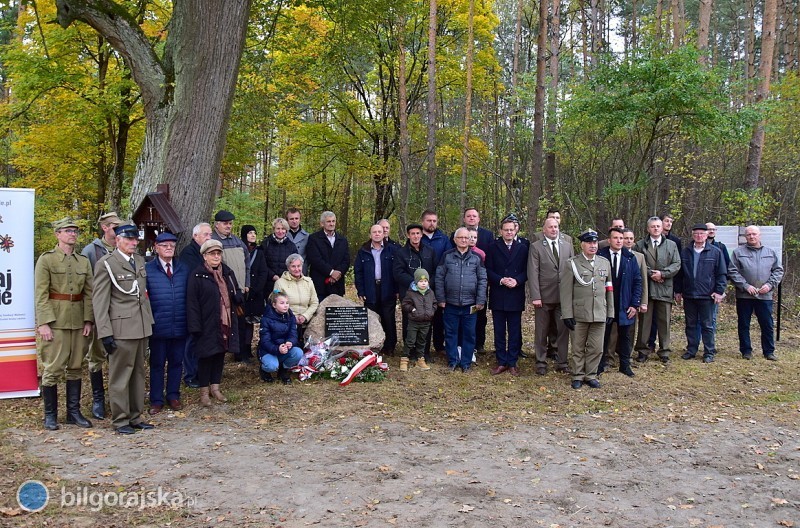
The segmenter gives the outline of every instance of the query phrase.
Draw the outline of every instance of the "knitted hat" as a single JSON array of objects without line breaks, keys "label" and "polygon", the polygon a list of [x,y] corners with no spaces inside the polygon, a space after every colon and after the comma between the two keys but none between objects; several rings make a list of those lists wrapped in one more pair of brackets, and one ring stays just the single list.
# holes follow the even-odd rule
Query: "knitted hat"
[{"label": "knitted hat", "polygon": [[255,226],[251,225],[243,225],[241,228],[240,234],[240,238],[245,241],[247,240],[247,234],[251,231],[253,231],[257,233]]},{"label": "knitted hat", "polygon": [[421,280],[428,280],[429,282],[429,275],[427,271],[423,268],[418,268],[414,273],[414,279],[415,283]]}]

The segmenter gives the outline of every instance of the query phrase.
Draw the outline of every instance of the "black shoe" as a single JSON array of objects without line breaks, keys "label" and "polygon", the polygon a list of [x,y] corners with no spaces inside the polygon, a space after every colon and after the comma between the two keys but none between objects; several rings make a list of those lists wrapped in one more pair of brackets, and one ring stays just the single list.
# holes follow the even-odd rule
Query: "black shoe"
[{"label": "black shoe", "polygon": [[155,426],[149,423],[145,422],[140,422],[135,424],[131,423],[130,425],[133,429],[146,430],[154,429]]},{"label": "black shoe", "polygon": [[92,423],[83,416],[80,410],[80,402],[82,381],[79,379],[66,381],[67,410],[66,423],[77,425],[84,428],[92,428]]},{"label": "black shoe", "polygon": [[42,386],[41,393],[44,404],[44,428],[48,430],[58,430],[59,426],[57,422],[57,385],[51,386]]},{"label": "black shoe", "polygon": [[640,363],[644,363],[647,361],[648,357],[649,356],[641,352],[639,352],[637,357],[635,359],[636,362]]},{"label": "black shoe", "polygon": [[773,361],[777,361],[777,357],[773,354],[775,353],[769,353],[771,354],[767,354],[764,356],[766,360]]},{"label": "black shoe", "polygon": [[628,368],[621,368],[620,367],[619,372],[629,377],[635,377],[635,373],[632,371],[630,367],[626,367]]},{"label": "black shoe", "polygon": [[579,380],[575,380],[571,382],[571,385],[572,389],[580,389],[583,383],[583,382]]},{"label": "black shoe", "polygon": [[125,435],[128,435],[135,434],[135,429],[129,425],[125,425],[114,429],[117,434]]},{"label": "black shoe", "polygon": [[714,362],[714,356],[712,355],[704,355],[702,360],[704,364],[705,363],[710,363]]},{"label": "black shoe", "polygon": [[457,364],[452,364],[454,365],[448,365],[448,370],[452,372],[454,372],[460,368],[461,367]]},{"label": "black shoe", "polygon": [[692,354],[688,352],[686,352],[680,357],[685,360],[690,360],[695,358],[695,354]]},{"label": "black shoe", "polygon": [[193,379],[191,380],[185,380],[184,383],[187,388],[198,389],[200,386],[197,381],[198,380]]},{"label": "black shoe", "polygon": [[95,419],[101,420],[105,418],[105,394],[103,382],[103,374],[101,369],[100,371],[90,373],[90,379],[92,390],[92,414]]},{"label": "black shoe", "polygon": [[659,358],[663,365],[669,363],[670,359],[667,355],[661,355],[663,356],[659,356]]},{"label": "black shoe", "polygon": [[595,379],[591,379],[586,382],[587,385],[591,388],[597,389],[601,387],[601,385],[599,381]]},{"label": "black shoe", "polygon": [[263,369],[259,369],[259,373],[261,381],[267,383],[273,383],[274,380],[271,373],[264,370]]},{"label": "black shoe", "polygon": [[752,353],[744,353],[746,354],[742,354],[742,358],[746,360],[751,360],[752,358]]},{"label": "black shoe", "polygon": [[288,385],[292,383],[291,379],[290,374],[288,370],[282,367],[280,367],[278,371],[278,376],[283,384]]}]

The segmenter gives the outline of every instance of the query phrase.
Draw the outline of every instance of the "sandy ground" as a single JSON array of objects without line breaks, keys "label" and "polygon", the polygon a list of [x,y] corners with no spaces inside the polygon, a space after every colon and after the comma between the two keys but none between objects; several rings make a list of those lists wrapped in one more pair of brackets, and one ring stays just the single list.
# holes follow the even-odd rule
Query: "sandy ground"
[{"label": "sandy ground", "polygon": [[[158,429],[126,437],[111,434],[108,429],[79,430],[71,427],[56,433],[14,430],[10,436],[53,467],[60,478],[108,490],[114,484],[183,493],[194,501],[187,514],[175,520],[174,526],[483,526],[614,526],[621,527],[718,526],[731,527],[800,526],[800,433],[791,420],[734,416],[712,402],[707,418],[688,418],[669,412],[623,416],[611,413],[543,417],[548,423],[517,425],[461,422],[452,418],[430,428],[403,421],[350,417],[331,423],[276,430],[263,420],[228,419],[221,404],[197,421],[161,414]],[[92,514],[71,512],[70,526],[92,526]],[[58,500],[60,491],[50,490],[52,500]]]}]

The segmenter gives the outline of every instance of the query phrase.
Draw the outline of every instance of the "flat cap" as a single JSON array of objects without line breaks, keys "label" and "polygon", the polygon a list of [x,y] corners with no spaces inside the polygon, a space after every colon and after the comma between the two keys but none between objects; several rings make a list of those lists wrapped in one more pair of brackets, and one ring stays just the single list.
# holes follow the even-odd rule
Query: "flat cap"
[{"label": "flat cap", "polygon": [[579,234],[578,239],[582,242],[587,242],[598,241],[599,237],[597,232],[592,229],[588,229]]},{"label": "flat cap", "polygon": [[236,218],[230,211],[224,210],[219,210],[215,215],[214,220],[222,222],[232,221]]},{"label": "flat cap", "polygon": [[102,215],[98,218],[98,225],[104,225],[114,224],[121,225],[122,221],[116,212],[109,212]]},{"label": "flat cap", "polygon": [[66,228],[70,227],[75,228],[80,228],[71,217],[66,217],[56,221],[52,223],[54,231],[57,231]]},{"label": "flat cap", "polygon": [[131,224],[127,224],[118,226],[114,230],[116,236],[127,238],[139,238],[139,230],[135,225]]},{"label": "flat cap", "polygon": [[423,227],[421,224],[417,223],[411,223],[406,226],[406,233],[413,229],[419,229],[420,231],[424,231]]},{"label": "flat cap", "polygon": [[200,249],[200,253],[203,254],[213,250],[217,250],[222,251],[223,249],[222,243],[219,240],[209,239],[203,243]]},{"label": "flat cap", "polygon": [[697,231],[699,230],[704,231],[708,231],[706,224],[702,223],[697,223],[692,226],[692,231]]},{"label": "flat cap", "polygon": [[177,237],[173,234],[168,232],[162,232],[156,237],[155,242],[155,243],[170,242],[175,242],[177,241]]}]

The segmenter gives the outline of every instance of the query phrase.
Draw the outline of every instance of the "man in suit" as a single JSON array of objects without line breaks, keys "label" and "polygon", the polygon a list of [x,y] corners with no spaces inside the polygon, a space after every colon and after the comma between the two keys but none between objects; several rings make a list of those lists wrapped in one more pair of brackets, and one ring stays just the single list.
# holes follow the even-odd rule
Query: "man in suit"
[{"label": "man in suit", "polygon": [[[630,228],[623,228],[623,246],[630,251],[635,258],[640,271],[642,287],[641,303],[638,309],[639,314],[646,312],[648,309],[648,279],[647,266],[645,260],[644,255],[634,249],[635,243],[635,232]],[[635,323],[627,327],[629,335],[629,342],[633,345],[637,332],[637,328],[640,323],[640,318],[637,316]],[[609,337],[609,359],[613,361],[613,353],[616,349],[616,336],[613,332]]]},{"label": "man in suit", "polygon": [[313,281],[320,303],[329,295],[335,294],[343,296],[345,292],[344,278],[350,266],[350,258],[347,238],[336,231],[336,215],[330,211],[326,211],[321,214],[320,221],[320,230],[309,235],[306,251],[310,269],[310,276]]},{"label": "man in suit", "polygon": [[385,335],[385,340],[380,354],[387,355],[393,355],[397,343],[396,318],[397,288],[392,273],[394,254],[398,245],[384,241],[384,231],[381,225],[377,224],[370,228],[370,240],[364,243],[357,253],[354,265],[354,278],[358,297],[363,302],[364,306],[378,315]]},{"label": "man in suit", "polygon": [[572,355],[571,359],[572,379],[571,387],[578,390],[585,383],[592,388],[600,388],[597,372],[603,351],[603,341],[606,325],[612,321],[615,310],[611,279],[611,263],[597,254],[598,233],[590,229],[580,234],[581,253],[573,257],[560,269],[560,294],[564,324],[572,333]]},{"label": "man in suit", "polygon": [[535,309],[535,328],[534,347],[536,359],[536,374],[545,375],[547,370],[548,335],[555,327],[556,338],[554,342],[556,346],[556,371],[568,372],[568,333],[563,323],[561,301],[559,294],[559,271],[566,266],[568,261],[574,254],[572,244],[561,238],[557,220],[552,217],[545,220],[543,228],[544,238],[531,243],[528,255],[527,272],[529,297]]},{"label": "man in suit", "polygon": [[145,390],[145,374],[144,357],[154,321],[147,293],[145,259],[136,252],[139,234],[137,226],[127,223],[116,228],[116,250],[101,258],[96,265],[94,279],[93,306],[98,335],[109,357],[109,392],[113,426],[118,434],[132,434],[137,430],[153,429],[152,425],[142,420]]},{"label": "man in suit", "polygon": [[493,319],[497,365],[492,371],[493,376],[507,371],[513,376],[519,375],[517,364],[522,345],[521,315],[525,307],[525,283],[527,279],[527,246],[516,239],[517,228],[513,220],[505,220],[501,227],[501,238],[496,239],[486,252],[486,265],[489,288],[489,307],[492,311]]},{"label": "man in suit", "polygon": [[619,357],[619,371],[630,377],[634,376],[630,362],[632,346],[629,329],[636,321],[636,316],[641,305],[642,285],[642,276],[635,257],[629,250],[624,247],[624,235],[623,228],[613,227],[608,231],[608,246],[598,251],[598,255],[608,259],[611,264],[611,272],[615,312],[608,312],[614,321],[606,326],[605,330],[603,354],[598,370],[598,374],[602,373],[606,367],[610,353],[610,335],[616,334],[616,351]]},{"label": "man in suit", "polygon": [[681,269],[680,253],[676,244],[662,235],[662,220],[658,217],[651,217],[646,225],[650,234],[635,244],[635,250],[644,254],[648,272],[648,310],[640,315],[640,328],[635,347],[638,353],[636,361],[643,363],[648,359],[651,350],[648,339],[654,321],[658,330],[659,344],[658,356],[665,365],[669,360],[670,346],[670,330],[671,310],[674,300],[673,279]]}]

